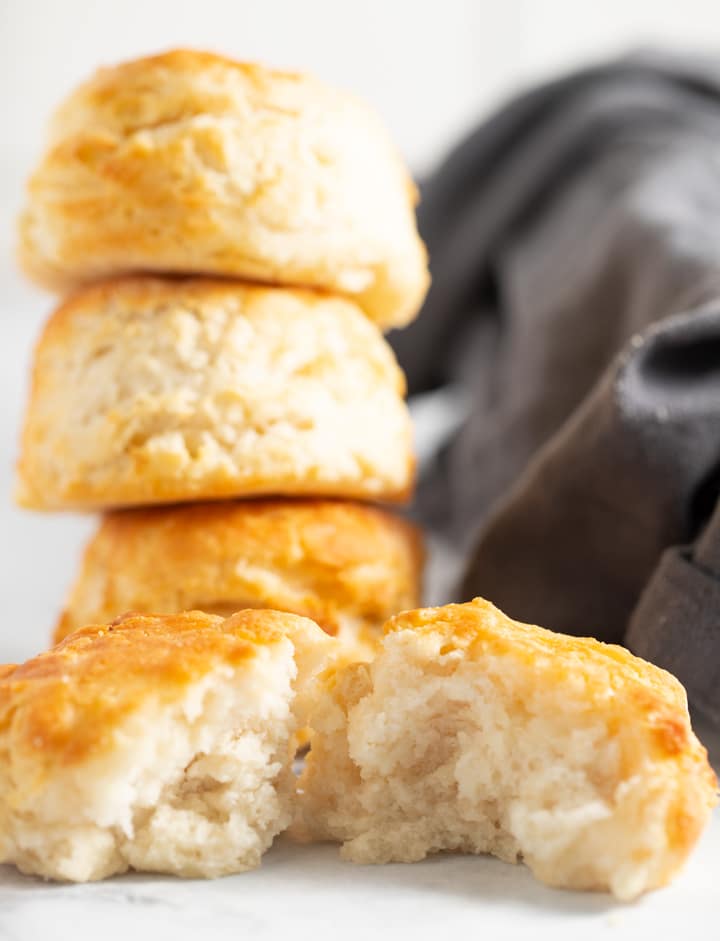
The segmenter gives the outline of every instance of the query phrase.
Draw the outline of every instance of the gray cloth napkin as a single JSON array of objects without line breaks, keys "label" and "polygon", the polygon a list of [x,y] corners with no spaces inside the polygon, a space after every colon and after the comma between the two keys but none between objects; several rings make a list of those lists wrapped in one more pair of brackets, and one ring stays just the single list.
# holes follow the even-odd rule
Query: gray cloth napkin
[{"label": "gray cloth napkin", "polygon": [[462,387],[472,400],[469,416],[430,463],[421,479],[415,513],[429,526],[468,550],[469,560],[457,598],[485,595],[513,616],[567,632],[620,642],[675,673],[687,687],[691,701],[720,725],[720,468],[720,62],[646,54],[574,74],[518,97],[465,140],[423,187],[419,224],[430,249],[433,285],[419,320],[390,338],[408,375],[411,394],[449,383]]}]

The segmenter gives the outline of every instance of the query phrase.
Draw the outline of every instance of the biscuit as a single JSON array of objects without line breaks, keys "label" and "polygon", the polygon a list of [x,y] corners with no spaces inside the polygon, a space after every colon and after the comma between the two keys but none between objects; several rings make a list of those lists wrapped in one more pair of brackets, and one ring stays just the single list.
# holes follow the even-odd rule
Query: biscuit
[{"label": "biscuit", "polygon": [[0,861],[51,879],[84,882],[133,869],[197,877],[213,877],[252,868],[290,818],[294,781],[290,743],[298,723],[303,721],[305,690],[336,644],[308,619],[262,610],[239,612],[227,620],[195,611],[166,617],[129,615],[108,625],[82,628],[58,646],[18,667],[0,680]]},{"label": "biscuit", "polygon": [[389,347],[377,329],[351,302],[306,291],[260,287],[222,281],[133,278],[92,286],[69,299],[51,317],[37,345],[18,470],[17,500],[26,507],[41,509],[85,509],[259,495],[318,495],[395,501],[408,498],[414,475],[410,418],[404,400],[404,378]]},{"label": "biscuit", "polygon": [[300,784],[303,803],[296,830],[299,837],[343,841],[343,856],[356,862],[416,861],[441,850],[491,854],[512,862],[523,859],[538,879],[553,886],[609,891],[623,900],[667,883],[681,866],[707,822],[716,799],[716,781],[704,750],[691,730],[684,689],[674,677],[619,648],[585,638],[570,637],[512,621],[487,602],[477,598],[472,603],[407,612],[387,622],[382,650],[372,663],[328,669],[320,681],[324,690],[309,720],[313,732],[309,757]]},{"label": "biscuit", "polygon": [[316,288],[352,297],[383,328],[403,326],[416,315],[429,284],[425,249],[417,234],[414,216],[416,190],[378,118],[363,103],[308,76],[279,72],[201,52],[180,50],[103,69],[66,99],[52,122],[48,152],[29,182],[27,207],[20,221],[20,259],[27,273],[42,285],[62,290],[105,277],[136,272],[207,274],[275,284]]},{"label": "biscuit", "polygon": [[370,659],[387,617],[420,604],[423,557],[421,533],[398,517],[369,506],[341,501],[307,500],[255,500],[128,510],[107,514],[87,546],[79,574],[56,629],[56,642],[85,623],[104,623],[126,610],[173,613],[194,608],[225,616],[248,606],[290,611],[310,618],[342,642],[352,659]]}]

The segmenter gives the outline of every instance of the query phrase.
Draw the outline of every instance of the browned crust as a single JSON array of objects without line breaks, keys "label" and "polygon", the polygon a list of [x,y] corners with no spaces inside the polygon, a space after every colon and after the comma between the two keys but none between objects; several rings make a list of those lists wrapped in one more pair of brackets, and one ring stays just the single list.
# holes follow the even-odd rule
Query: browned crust
[{"label": "browned crust", "polygon": [[380,626],[392,613],[416,606],[421,597],[424,550],[420,531],[408,522],[381,509],[348,501],[278,499],[211,503],[121,511],[107,514],[85,550],[81,571],[55,632],[56,642],[87,620],[104,620],[129,607],[135,610],[180,610],[191,607],[211,611],[252,605],[287,610],[312,618],[331,635],[339,634],[344,617],[356,621],[358,634],[379,635]]},{"label": "browned crust", "polygon": [[[63,102],[52,121],[48,152],[28,183],[28,205],[20,221],[19,259],[28,274],[44,286],[65,291],[116,273],[142,272],[232,276],[258,282],[316,287],[353,297],[384,328],[406,324],[416,315],[429,285],[426,251],[416,231],[413,209],[418,193],[379,121],[363,103],[308,76],[235,61],[212,53],[180,49],[101,69]],[[376,223],[365,207],[377,203]],[[368,159],[356,159],[361,149]]]},{"label": "browned crust", "polygon": [[276,644],[292,630],[306,631],[318,630],[306,619],[271,611],[255,610],[239,612],[228,620],[196,611],[164,616],[127,614],[106,625],[92,625],[78,630],[59,645],[17,667],[0,679],[0,750],[13,754],[15,762],[24,758],[46,769],[77,764],[112,746],[114,731],[123,720],[151,697],[161,702],[173,701],[187,686],[220,665],[236,666],[254,657],[259,646]]}]

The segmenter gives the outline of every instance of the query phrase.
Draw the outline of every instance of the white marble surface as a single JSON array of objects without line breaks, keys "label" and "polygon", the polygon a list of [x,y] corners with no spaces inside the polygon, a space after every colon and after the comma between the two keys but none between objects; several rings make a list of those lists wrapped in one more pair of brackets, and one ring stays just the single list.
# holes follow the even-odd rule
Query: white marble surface
[{"label": "white marble surface", "polygon": [[497,939],[531,938],[575,941],[716,938],[719,918],[720,818],[718,814],[686,870],[672,886],[629,905],[616,903],[606,895],[557,891],[536,883],[526,869],[483,857],[443,856],[410,865],[363,867],[340,861],[333,846],[302,847],[280,840],[266,856],[261,870],[210,882],[188,882],[167,878],[131,875],[88,886],[46,885],[0,866],[0,938],[4,941],[34,941],[39,938],[115,941],[150,938],[154,941],[197,941],[198,937],[267,939],[341,939],[347,941],[387,938],[432,939],[470,936]]}]

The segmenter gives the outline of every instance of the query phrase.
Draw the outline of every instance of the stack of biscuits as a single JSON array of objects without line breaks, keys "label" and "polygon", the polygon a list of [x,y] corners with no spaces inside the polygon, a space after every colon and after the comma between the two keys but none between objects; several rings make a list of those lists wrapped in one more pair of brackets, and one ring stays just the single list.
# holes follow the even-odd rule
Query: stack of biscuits
[{"label": "stack of biscuits", "polygon": [[[363,106],[304,77],[276,73],[197,53],[178,52],[100,72],[60,109],[22,221],[22,258],[36,280],[71,293],[46,326],[38,345],[19,468],[20,501],[37,509],[102,509],[105,513],[55,634],[61,643],[21,665],[0,665],[0,861],[47,878],[82,882],[134,870],[210,878],[256,867],[277,834],[341,843],[344,857],[360,863],[411,862],[437,852],[491,853],[510,862],[521,859],[549,885],[608,890],[625,900],[667,883],[680,869],[711,815],[718,784],[690,724],[684,690],[674,678],[623,650],[513,621],[486,601],[411,611],[385,618],[418,603],[422,552],[418,536],[406,523],[369,503],[404,500],[412,491],[413,461],[402,374],[380,332],[413,317],[427,287],[426,260],[413,219],[414,190],[383,132]],[[297,743],[307,731],[311,747],[300,779],[292,771]]]},{"label": "stack of biscuits", "polygon": [[47,323],[37,346],[18,469],[18,501],[38,510],[101,510],[104,514],[58,625],[56,641],[86,623],[103,623],[127,611],[169,614],[193,608],[225,616],[241,608],[272,608],[309,616],[344,643],[351,658],[368,658],[385,618],[419,603],[422,557],[420,537],[407,522],[371,504],[405,502],[412,494],[414,463],[404,378],[381,331],[406,325],[417,313],[429,283],[425,254],[414,220],[415,188],[385,131],[364,104],[307,76],[284,73],[192,51],[177,51],[102,70],[68,97],[51,122],[48,150],[30,181],[28,203],[20,223],[22,268],[37,283],[67,295]]}]

